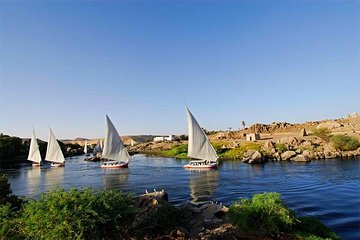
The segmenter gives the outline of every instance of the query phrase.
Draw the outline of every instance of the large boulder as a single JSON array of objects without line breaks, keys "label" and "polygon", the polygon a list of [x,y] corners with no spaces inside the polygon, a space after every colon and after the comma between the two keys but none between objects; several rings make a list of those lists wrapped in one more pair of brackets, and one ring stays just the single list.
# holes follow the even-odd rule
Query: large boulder
[{"label": "large boulder", "polygon": [[151,208],[156,206],[160,204],[159,203],[168,201],[168,193],[162,190],[163,191],[156,191],[144,194],[137,197],[136,198],[136,203],[139,208]]},{"label": "large boulder", "polygon": [[270,149],[275,148],[275,143],[271,141],[266,141],[264,145],[265,150],[266,149]]},{"label": "large boulder", "polygon": [[249,161],[250,164],[261,163],[263,162],[264,158],[262,153],[258,151],[256,151],[253,155],[252,153],[251,159]]},{"label": "large boulder", "polygon": [[287,151],[281,154],[281,158],[283,161],[288,160],[289,160],[293,157],[297,155],[298,154],[294,151]]},{"label": "large boulder", "polygon": [[303,156],[308,158],[311,159],[316,159],[316,154],[312,151],[308,150],[304,150],[302,154]]},{"label": "large boulder", "polygon": [[313,141],[307,140],[303,142],[302,141],[301,146],[306,147],[312,147],[313,143],[311,142]]},{"label": "large boulder", "polygon": [[337,158],[341,158],[342,156],[340,152],[334,151],[325,151],[324,149],[324,157],[327,159]]},{"label": "large boulder", "polygon": [[246,162],[245,163],[249,162],[252,156],[256,151],[257,150],[247,150],[244,154],[242,160],[242,162]]},{"label": "large boulder", "polygon": [[273,154],[273,159],[277,161],[281,161],[282,160],[281,155],[279,152],[277,152]]},{"label": "large boulder", "polygon": [[297,138],[293,137],[284,137],[279,140],[280,142],[280,143],[290,146],[297,146],[301,143],[300,142]]},{"label": "large boulder", "polygon": [[305,128],[303,128],[300,132],[300,136],[303,137],[308,135]]},{"label": "large boulder", "polygon": [[217,217],[219,217],[225,215],[222,213],[224,210],[224,206],[222,205],[217,204],[213,203],[206,203],[199,208],[201,212],[202,217],[205,223],[211,223],[215,224],[218,223],[223,222],[223,219]]},{"label": "large boulder", "polygon": [[298,162],[309,162],[310,160],[309,158],[304,156],[305,155],[300,154],[291,159],[292,160]]}]

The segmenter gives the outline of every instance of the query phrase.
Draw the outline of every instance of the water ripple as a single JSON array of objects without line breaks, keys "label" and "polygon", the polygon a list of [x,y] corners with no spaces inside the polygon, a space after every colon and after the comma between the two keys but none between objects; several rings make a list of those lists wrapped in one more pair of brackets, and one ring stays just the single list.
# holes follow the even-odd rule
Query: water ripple
[{"label": "water ripple", "polygon": [[90,186],[96,189],[117,189],[133,192],[137,194],[144,193],[145,189],[149,191],[164,189],[169,193],[170,201],[175,204],[180,204],[186,201],[197,203],[211,200],[221,202],[228,205],[238,199],[251,196],[256,193],[273,191],[280,192],[284,201],[301,216],[309,215],[318,218],[341,235],[342,239],[360,239],[360,159],[344,160],[325,160],[313,161],[309,163],[281,162],[268,163],[264,165],[250,165],[235,161],[223,161],[218,170],[204,171],[187,171],[181,167],[188,161],[186,160],[167,158],[153,158],[140,155],[134,156],[129,169],[101,169],[99,163],[83,162],[83,156],[69,159],[65,168],[52,168],[48,167],[32,168],[28,163],[0,169],[0,173],[7,173],[14,193],[18,195],[26,195],[37,198],[41,193],[57,186],[61,186],[67,189],[71,187],[78,187],[82,188]]}]

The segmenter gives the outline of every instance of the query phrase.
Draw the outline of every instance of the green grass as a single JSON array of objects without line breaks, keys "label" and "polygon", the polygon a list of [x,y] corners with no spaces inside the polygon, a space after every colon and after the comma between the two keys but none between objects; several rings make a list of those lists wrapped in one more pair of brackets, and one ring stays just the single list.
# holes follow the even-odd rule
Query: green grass
[{"label": "green grass", "polygon": [[284,145],[286,144],[280,143],[276,143],[276,147],[275,145],[277,151],[280,153],[282,153],[288,150],[288,148]]},{"label": "green grass", "polygon": [[[250,142],[242,143],[240,147],[236,148],[224,148],[222,147],[226,144],[224,142],[218,141],[220,142],[216,142],[212,143],[213,146],[219,157],[219,158],[228,159],[238,159],[242,158],[244,154],[247,150],[251,150],[262,151],[261,148],[261,144],[257,143]],[[156,150],[148,152],[146,154],[153,155],[166,157],[183,158],[188,158],[187,153],[188,144],[180,144],[175,146],[168,150]]]},{"label": "green grass", "polygon": [[218,154],[220,158],[231,159],[238,159],[242,158],[245,153],[249,150],[262,151],[261,146],[261,144],[249,142],[245,142],[247,143],[242,143],[239,148],[226,149],[219,153]]},{"label": "green grass", "polygon": [[161,151],[161,152],[164,156],[171,157],[176,157],[178,158],[187,157],[187,151],[188,145],[186,144],[179,144],[181,145],[176,145],[176,146],[168,150]]}]

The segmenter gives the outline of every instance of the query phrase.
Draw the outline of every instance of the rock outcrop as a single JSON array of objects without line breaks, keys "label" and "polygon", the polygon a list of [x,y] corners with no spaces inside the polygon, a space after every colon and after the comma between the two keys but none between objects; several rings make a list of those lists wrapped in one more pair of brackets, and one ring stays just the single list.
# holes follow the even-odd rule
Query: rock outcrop
[{"label": "rock outcrop", "polygon": [[252,155],[249,161],[247,162],[251,164],[262,163],[264,161],[263,154],[261,152],[257,151],[253,154]]},{"label": "rock outcrop", "polygon": [[297,155],[298,154],[294,151],[287,151],[281,154],[281,159],[284,161],[289,160],[293,157]]},{"label": "rock outcrop", "polygon": [[305,128],[303,128],[300,132],[300,136],[302,137],[307,136],[307,132]]},{"label": "rock outcrop", "polygon": [[300,154],[298,156],[297,154],[294,158],[290,159],[297,162],[309,162],[310,160],[309,158],[304,156],[305,155]]}]

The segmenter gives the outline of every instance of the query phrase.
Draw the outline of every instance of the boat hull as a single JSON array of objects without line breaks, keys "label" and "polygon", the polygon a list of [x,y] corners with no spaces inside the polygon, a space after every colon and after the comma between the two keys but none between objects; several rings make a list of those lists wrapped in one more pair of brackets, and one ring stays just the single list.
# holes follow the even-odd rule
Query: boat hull
[{"label": "boat hull", "polygon": [[102,163],[101,168],[128,168],[129,162],[125,163],[126,162],[118,162],[114,163],[110,162],[107,162],[103,164]]},{"label": "boat hull", "polygon": [[184,168],[191,169],[213,169],[217,168],[217,163],[208,163],[200,162],[196,161],[198,162],[190,162],[190,163],[183,166]]},{"label": "boat hull", "polygon": [[63,167],[66,165],[63,163],[51,163],[51,167]]}]

